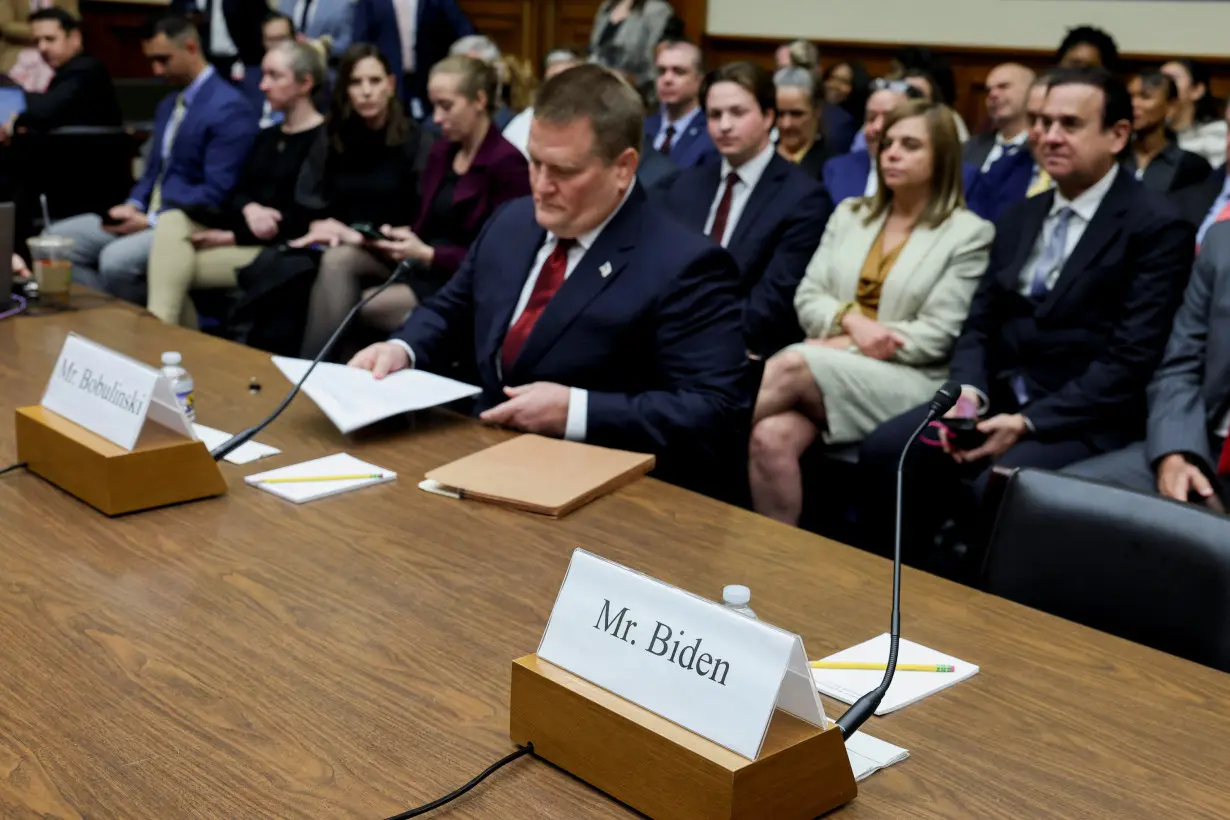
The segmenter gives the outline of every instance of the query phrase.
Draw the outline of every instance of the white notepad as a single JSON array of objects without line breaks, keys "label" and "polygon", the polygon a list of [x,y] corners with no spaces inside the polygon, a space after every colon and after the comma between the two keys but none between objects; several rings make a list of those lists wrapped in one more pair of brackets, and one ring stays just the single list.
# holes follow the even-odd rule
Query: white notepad
[{"label": "white notepad", "polygon": [[[302,389],[337,427],[344,434],[396,415],[443,405],[479,394],[481,388],[427,372],[413,369],[401,370],[377,381],[369,371],[337,364],[321,363],[312,371]],[[309,360],[273,356],[272,361],[293,384],[301,380],[311,364]]]},{"label": "white notepad", "polygon": [[[269,456],[279,454],[280,450],[271,446],[249,440],[224,457],[226,461],[236,464],[245,464]],[[195,434],[211,451],[231,438],[232,434],[203,425],[194,423],[192,427]]]},{"label": "white notepad", "polygon": [[[950,673],[896,671],[892,682],[875,715],[883,716],[972,677],[980,670],[978,666],[939,652],[902,638],[899,642],[898,664],[948,664],[953,666],[955,671]],[[883,677],[883,671],[865,670],[837,670],[812,668],[812,673],[817,689],[822,693],[847,703],[852,703],[879,685]],[[887,632],[865,642],[821,659],[825,661],[844,662],[885,663],[888,658],[890,637]]]},{"label": "white notepad", "polygon": [[850,737],[845,744],[847,753],[856,781],[861,781],[875,772],[904,760],[909,756],[908,750],[866,734],[860,730]]},{"label": "white notepad", "polygon": [[[397,479],[396,473],[362,461],[345,453],[339,453],[333,455],[245,477],[247,483],[296,503],[302,503]],[[379,477],[356,479],[283,483],[267,483],[266,479],[335,475],[375,475]]]}]

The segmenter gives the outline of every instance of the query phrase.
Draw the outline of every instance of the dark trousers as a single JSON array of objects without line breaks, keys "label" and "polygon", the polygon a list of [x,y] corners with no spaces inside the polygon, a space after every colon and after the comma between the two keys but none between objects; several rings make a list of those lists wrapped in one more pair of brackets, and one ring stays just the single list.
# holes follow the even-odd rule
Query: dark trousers
[{"label": "dark trousers", "polygon": [[[982,503],[993,464],[987,460],[971,464],[957,464],[941,448],[915,443],[906,461],[903,482],[903,558],[914,565],[928,563],[939,530],[948,520],[955,520],[964,534],[985,537],[986,521]],[[925,419],[926,406],[920,406],[881,425],[861,444],[859,458],[863,497],[858,516],[861,547],[883,554],[891,554],[895,527],[896,501],[896,472],[900,455],[914,429]],[[1010,449],[995,464],[1008,468],[1033,467],[1047,469],[1058,469],[1098,453],[1092,445],[1080,440],[1042,442],[1025,437]]]}]

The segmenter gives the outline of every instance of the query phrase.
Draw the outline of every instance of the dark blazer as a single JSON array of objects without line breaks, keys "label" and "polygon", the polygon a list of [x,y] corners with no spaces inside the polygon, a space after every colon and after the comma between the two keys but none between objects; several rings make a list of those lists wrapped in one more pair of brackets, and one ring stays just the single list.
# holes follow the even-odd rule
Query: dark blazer
[{"label": "dark blazer", "polygon": [[653,150],[651,146],[641,154],[638,167],[637,176],[646,189],[656,189],[666,187],[680,173],[680,169],[665,155],[659,151]]},{"label": "dark blazer", "polygon": [[995,145],[997,131],[991,131],[973,135],[963,144],[963,160],[980,170]]},{"label": "dark blazer", "polygon": [[[794,296],[808,264],[817,249],[832,209],[822,187],[789,161],[774,153],[733,229],[727,250],[734,256],[742,275],[741,294],[744,298],[743,327],[748,351],[767,357],[804,337],[794,306]],[[723,164],[714,162],[699,168],[686,169],[663,192],[663,205],[686,226],[702,234],[713,202],[718,195]]]},{"label": "dark blazer", "polygon": [[[702,111],[694,116],[685,132],[674,136],[669,158],[680,168],[688,168],[701,165],[718,156],[717,151],[708,132],[704,112]],[[657,135],[662,126],[662,115],[660,111],[646,117],[644,123],[645,151],[654,150],[653,145]]]},{"label": "dark blazer", "polygon": [[1215,476],[1220,455],[1210,445],[1230,406],[1230,323],[1225,318],[1230,315],[1230,225],[1223,223],[1211,227],[1206,234],[1181,306],[1176,315],[1163,358],[1148,389],[1149,410],[1147,444],[1147,457],[1152,465],[1171,453],[1184,453],[1191,462],[1200,466],[1210,477]]},{"label": "dark blazer", "polygon": [[[1207,160],[1197,154],[1180,149],[1176,143],[1170,142],[1157,157],[1153,159],[1145,169],[1140,181],[1148,188],[1164,193],[1174,192],[1201,182],[1209,176],[1212,170]],[[1137,169],[1134,154],[1129,150],[1124,153],[1123,166],[1128,172],[1134,175]]]},{"label": "dark blazer", "polygon": [[990,221],[996,221],[1007,207],[1024,199],[1032,182],[1035,164],[1032,154],[1027,150],[1023,149],[1000,157],[986,172],[978,172],[966,191],[967,205],[973,212]]},{"label": "dark blazer", "polygon": [[269,3],[265,0],[214,0],[214,2],[221,2],[228,32],[235,45],[239,60],[247,67],[258,67],[261,63],[265,52],[262,36],[263,23],[270,12]]},{"label": "dark blazer", "polygon": [[1019,292],[1022,270],[1054,201],[1054,190],[1011,206],[999,221],[988,267],[973,300],[967,321],[954,350],[950,377],[990,395],[994,415],[998,397],[1009,396],[1008,381],[1020,374],[1032,399],[1023,410],[1041,441],[1085,439],[1106,452],[1143,437],[1146,414],[1145,388],[1160,358],[1193,261],[1194,230],[1161,195],[1149,191],[1121,169],[1049,294],[1037,304]]},{"label": "dark blazer", "polygon": [[544,310],[510,372],[500,374],[500,350],[531,267],[545,239],[545,231],[536,223],[532,199],[521,199],[500,210],[486,225],[462,266],[444,287],[415,311],[395,335],[414,350],[416,367],[445,371],[458,356],[474,350],[483,392],[477,404],[478,413],[505,400],[503,386],[545,381],[588,390],[587,441],[593,444],[656,454],[659,460],[655,475],[702,491],[711,487],[713,476],[737,462],[736,453],[745,449],[755,391],[742,337],[738,270],[729,254],[678,223],[647,199],[639,184]]},{"label": "dark blazer", "polygon": [[[864,196],[868,175],[871,169],[871,162],[869,153],[863,149],[834,157],[825,163],[822,174],[822,180],[834,207],[846,199]],[[968,194],[978,174],[978,168],[968,163],[963,163],[963,173],[964,191]]]},{"label": "dark blazer", "polygon": [[[493,212],[502,204],[530,193],[528,165],[524,155],[493,127],[489,128],[467,172],[458,179],[452,199],[454,208],[465,209],[464,231],[473,241]],[[420,212],[414,226],[415,233],[420,233],[429,216],[433,201],[459,149],[457,144],[441,139],[432,145],[421,181],[422,192]],[[436,245],[424,237],[435,249],[432,271],[450,274],[459,268],[469,249],[468,245]]]},{"label": "dark blazer", "polygon": [[849,152],[856,135],[860,129],[861,125],[855,118],[844,109],[839,106],[826,104],[821,112],[822,128],[831,154],[838,155]]},{"label": "dark blazer", "polygon": [[115,91],[106,68],[97,58],[79,53],[57,70],[45,92],[27,94],[26,111],[18,117],[16,125],[40,132],[68,126],[117,127],[121,125],[121,114]]},{"label": "dark blazer", "polygon": [[823,182],[823,173],[825,164],[831,159],[844,153],[833,150],[833,146],[827,138],[817,140],[799,162],[798,167],[806,174],[819,182]]},{"label": "dark blazer", "polygon": [[403,81],[402,76],[405,72],[398,24],[392,0],[353,0],[353,42],[367,42],[376,45],[389,60],[405,103],[417,98],[427,108],[426,82],[430,68],[446,56],[452,43],[460,37],[476,33],[474,26],[455,0],[418,0],[414,58],[415,63],[412,83]]},{"label": "dark blazer", "polygon": [[1198,229],[1203,223],[1219,196],[1225,183],[1226,172],[1224,164],[1212,172],[1203,181],[1174,192],[1170,197],[1185,220]]},{"label": "dark blazer", "polygon": [[[215,73],[200,88],[185,114],[176,134],[162,184],[163,208],[191,206],[224,206],[234,188],[250,147],[259,129],[256,113],[240,92]],[[157,107],[150,155],[146,164],[145,173],[132,189],[129,198],[146,208],[163,163],[162,148],[163,136],[174,109],[176,94],[170,94]]]}]

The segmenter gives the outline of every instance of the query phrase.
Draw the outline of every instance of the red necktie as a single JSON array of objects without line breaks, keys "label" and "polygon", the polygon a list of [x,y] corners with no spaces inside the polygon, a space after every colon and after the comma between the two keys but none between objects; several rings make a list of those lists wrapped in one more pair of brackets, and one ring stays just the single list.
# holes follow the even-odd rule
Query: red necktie
[{"label": "red necktie", "polygon": [[674,125],[668,125],[665,132],[665,138],[659,150],[664,154],[669,155],[672,148],[673,138],[676,132]]},{"label": "red necktie", "polygon": [[576,239],[557,239],[555,247],[543,265],[535,282],[529,299],[523,311],[508,331],[505,337],[501,355],[503,372],[506,376],[510,371],[538,319],[551,299],[563,284],[568,262],[568,252],[575,243]]},{"label": "red necktie", "polygon": [[1218,475],[1230,476],[1230,435],[1228,435],[1224,443],[1217,469]]},{"label": "red necktie", "polygon": [[736,172],[732,171],[728,174],[725,189],[716,212],[709,236],[722,245],[725,234],[731,208],[734,186],[740,179]]}]

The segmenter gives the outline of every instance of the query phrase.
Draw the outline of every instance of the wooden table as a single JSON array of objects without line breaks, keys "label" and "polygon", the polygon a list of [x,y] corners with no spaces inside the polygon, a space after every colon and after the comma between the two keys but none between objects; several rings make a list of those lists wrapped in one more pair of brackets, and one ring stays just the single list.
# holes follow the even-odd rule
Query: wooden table
[{"label": "wooden table", "polygon": [[[535,649],[573,548],[577,545],[713,599],[726,583],[746,583],[761,618],[801,634],[813,658],[855,644],[887,629],[891,565],[878,558],[648,479],[557,521],[422,493],[414,485],[426,470],[500,440],[503,434],[441,412],[345,439],[305,397],[259,439],[283,449],[283,455],[246,467],[222,465],[233,492],[217,499],[110,520],[28,473],[0,477],[0,818],[312,818],[377,820],[447,792],[511,749],[506,733],[510,660]],[[918,572],[905,571],[903,611],[906,636],[982,666],[977,677],[886,718],[873,718],[865,730],[910,750],[910,759],[869,779],[842,818],[1225,818],[1230,803],[1230,676],[1086,629]],[[199,421],[233,432],[263,415],[280,399],[287,384],[264,355],[114,308],[0,322],[0,416],[38,399],[69,328],[152,364],[165,349],[178,349],[197,381]],[[629,816],[629,811],[557,769],[526,758],[500,772],[442,816],[516,818],[601,818]],[[241,475],[343,450],[399,472],[399,481],[297,507],[240,483]],[[14,460],[11,432],[0,436],[0,465]],[[250,396],[252,375],[265,387]]]}]

